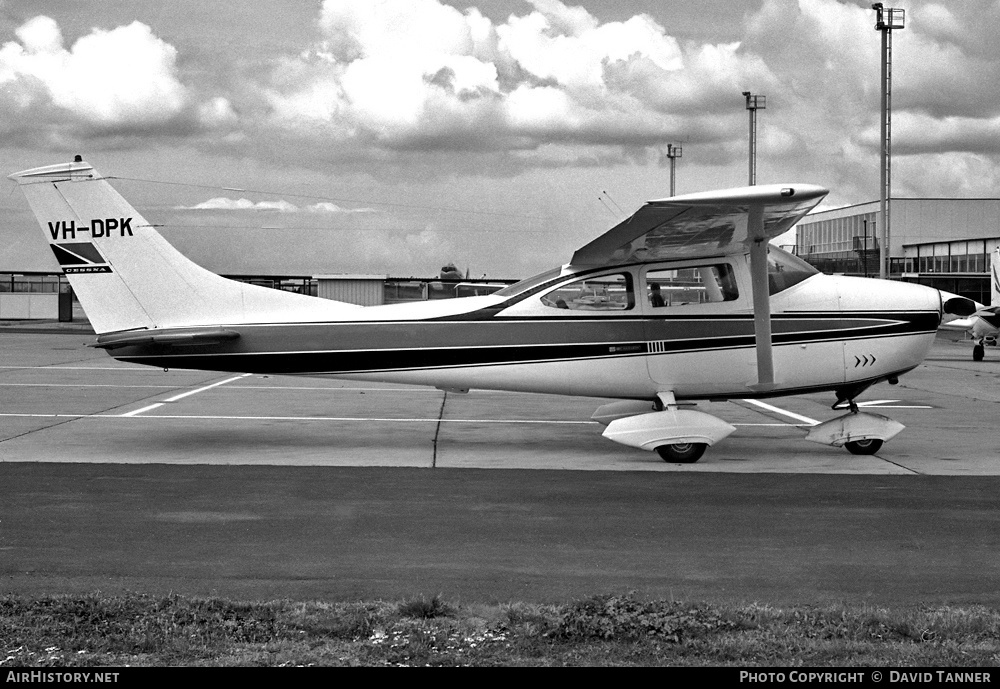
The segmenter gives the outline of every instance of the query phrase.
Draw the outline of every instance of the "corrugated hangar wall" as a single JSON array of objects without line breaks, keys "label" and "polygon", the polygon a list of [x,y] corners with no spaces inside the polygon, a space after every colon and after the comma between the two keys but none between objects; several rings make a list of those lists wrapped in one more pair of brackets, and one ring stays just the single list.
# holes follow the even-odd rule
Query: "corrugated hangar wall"
[{"label": "corrugated hangar wall", "polygon": [[317,296],[323,298],[366,306],[380,305],[384,303],[385,276],[353,275],[321,275],[315,277],[317,284]]}]

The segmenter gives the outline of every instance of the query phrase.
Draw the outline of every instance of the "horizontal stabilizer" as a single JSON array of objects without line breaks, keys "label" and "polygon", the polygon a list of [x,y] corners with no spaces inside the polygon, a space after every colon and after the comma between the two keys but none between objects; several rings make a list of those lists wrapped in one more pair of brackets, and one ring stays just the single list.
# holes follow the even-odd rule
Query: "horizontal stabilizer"
[{"label": "horizontal stabilizer", "polygon": [[167,346],[198,346],[218,344],[227,341],[240,338],[239,332],[220,328],[200,328],[202,329],[154,330],[136,331],[100,336],[97,342],[89,346],[105,349],[116,349],[122,347],[153,344]]}]

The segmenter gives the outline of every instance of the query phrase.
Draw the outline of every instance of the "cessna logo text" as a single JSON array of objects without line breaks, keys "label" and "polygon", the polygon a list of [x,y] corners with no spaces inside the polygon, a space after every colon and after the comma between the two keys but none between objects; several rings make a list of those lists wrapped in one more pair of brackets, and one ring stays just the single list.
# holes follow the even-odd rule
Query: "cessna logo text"
[{"label": "cessna logo text", "polygon": [[108,237],[117,232],[120,237],[133,236],[131,225],[132,217],[127,218],[114,218],[92,219],[89,226],[77,226],[75,221],[66,221],[48,222],[48,227],[52,240],[58,240],[77,239],[77,233],[87,233],[93,238]]}]

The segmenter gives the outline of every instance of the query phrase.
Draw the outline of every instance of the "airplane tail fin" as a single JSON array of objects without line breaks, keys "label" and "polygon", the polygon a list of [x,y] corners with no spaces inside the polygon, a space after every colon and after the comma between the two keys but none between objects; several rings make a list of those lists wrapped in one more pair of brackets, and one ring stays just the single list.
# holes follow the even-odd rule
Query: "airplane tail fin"
[{"label": "airplane tail fin", "polygon": [[195,264],[171,246],[92,166],[78,158],[76,162],[36,168],[9,175],[21,187],[57,259],[92,324],[98,334],[128,330],[188,326],[284,321],[316,321],[334,318],[358,306],[227,280]]}]

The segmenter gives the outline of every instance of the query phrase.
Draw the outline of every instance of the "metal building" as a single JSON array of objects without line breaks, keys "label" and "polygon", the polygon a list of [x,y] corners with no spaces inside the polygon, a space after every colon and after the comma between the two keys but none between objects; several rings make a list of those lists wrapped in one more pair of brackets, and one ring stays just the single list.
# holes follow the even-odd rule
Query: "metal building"
[{"label": "metal building", "polygon": [[[1000,243],[1000,199],[894,198],[892,202],[892,224],[888,249],[890,278],[924,284],[968,297],[985,304],[990,304],[989,256]],[[823,272],[878,277],[878,231],[879,201],[866,203],[811,214],[797,225],[796,253]]]}]

